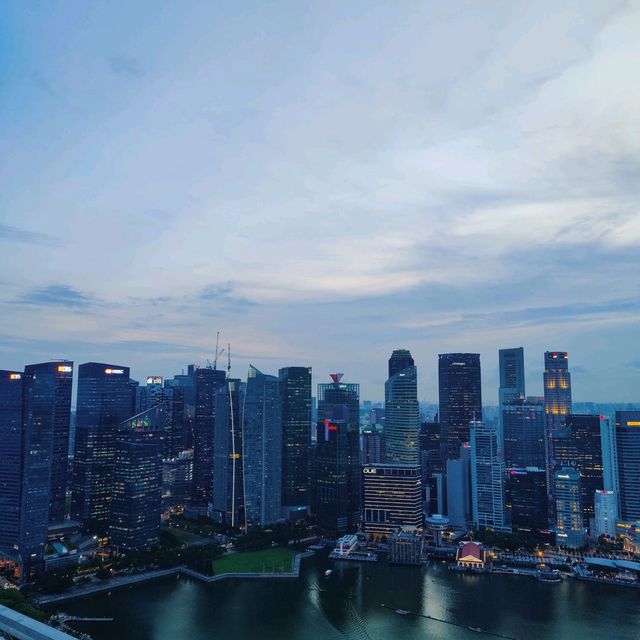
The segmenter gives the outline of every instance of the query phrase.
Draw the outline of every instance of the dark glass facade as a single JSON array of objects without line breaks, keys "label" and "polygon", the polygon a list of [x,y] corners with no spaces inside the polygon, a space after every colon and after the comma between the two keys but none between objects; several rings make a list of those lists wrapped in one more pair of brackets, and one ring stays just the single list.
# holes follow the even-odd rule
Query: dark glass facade
[{"label": "dark glass facade", "polygon": [[393,463],[418,464],[420,460],[418,443],[419,421],[419,408],[417,396],[417,369],[412,363],[404,368],[398,368],[403,364],[414,361],[407,350],[394,351],[389,361],[389,372],[394,371],[385,384],[385,424],[384,428],[386,451],[386,462]]},{"label": "dark glass facade", "polygon": [[390,378],[401,371],[415,366],[415,362],[411,355],[409,350],[403,349],[398,349],[393,351],[388,363],[388,377]]},{"label": "dark glass facade", "polygon": [[534,467],[545,468],[545,418],[543,402],[533,399],[516,398],[509,401],[502,405],[502,420],[504,440],[503,449],[506,466],[514,468]]},{"label": "dark glass facade", "polygon": [[594,501],[595,491],[604,489],[601,432],[599,415],[586,415],[570,414],[565,417],[565,426],[557,431],[553,439],[553,468],[572,467],[578,470],[580,474],[581,505],[584,524],[588,526],[590,518],[594,518]]},{"label": "dark glass facade", "polygon": [[507,508],[511,524],[513,530],[528,533],[536,533],[548,530],[549,526],[548,515],[548,503],[547,478],[545,468],[530,467],[525,469],[519,468],[512,468],[507,470],[506,492],[507,502]]},{"label": "dark glass facade", "polygon": [[15,371],[0,370],[0,550],[17,558],[19,542],[22,456],[22,416],[23,394],[22,373]]},{"label": "dark glass facade", "polygon": [[359,523],[361,515],[361,483],[360,460],[360,432],[359,428],[360,410],[359,383],[341,383],[341,374],[332,374],[332,383],[318,385],[318,422],[323,421],[327,417],[327,407],[335,405],[343,405],[347,407],[348,455],[348,497],[349,527],[355,526]]},{"label": "dark glass facade", "polygon": [[617,464],[619,481],[620,511],[621,519],[627,521],[640,521],[640,410],[632,411],[616,411],[616,436]]},{"label": "dark glass facade", "polygon": [[311,444],[311,381],[312,371],[310,367],[287,367],[279,370],[282,428],[282,478],[281,501],[283,507],[308,507],[310,503],[310,471],[309,452]]},{"label": "dark glass facade", "polygon": [[439,354],[439,417],[441,429],[441,439],[447,457],[452,458],[458,457],[461,444],[469,442],[469,423],[474,420],[480,420],[482,415],[480,354],[463,353]]},{"label": "dark glass facade", "polygon": [[93,362],[80,365],[78,369],[78,382],[76,428],[72,485],[72,518],[82,522],[87,531],[101,535],[107,533],[113,489],[113,473],[115,458],[116,435],[120,424],[131,416],[131,393],[129,368],[124,366]]},{"label": "dark glass facade", "polygon": [[276,522],[281,519],[282,453],[282,429],[280,387],[278,377],[263,374],[257,368],[250,366],[248,376],[243,411],[243,463],[246,517],[248,527],[253,525],[262,527]]},{"label": "dark glass facade", "polygon": [[216,392],[225,382],[225,372],[206,367],[196,369],[194,373],[195,385],[194,450],[193,473],[193,503],[205,508],[212,501],[213,480],[214,435],[216,404]]}]

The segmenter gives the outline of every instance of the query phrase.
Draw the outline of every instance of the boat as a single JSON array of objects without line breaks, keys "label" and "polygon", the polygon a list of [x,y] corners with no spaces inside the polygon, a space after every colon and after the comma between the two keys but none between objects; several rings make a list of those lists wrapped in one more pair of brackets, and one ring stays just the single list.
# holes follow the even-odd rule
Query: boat
[{"label": "boat", "polygon": [[332,570],[331,569],[327,569],[324,573],[325,576],[330,576],[332,574]]},{"label": "boat", "polygon": [[476,627],[468,626],[468,628],[469,630],[474,632],[483,633],[482,629],[480,627]]},{"label": "boat", "polygon": [[563,578],[559,571],[545,566],[539,566],[534,573],[537,580],[544,583],[557,583],[562,582]]},{"label": "boat", "polygon": [[401,609],[397,609],[396,608],[395,613],[401,615],[405,615],[409,614],[409,611]]}]

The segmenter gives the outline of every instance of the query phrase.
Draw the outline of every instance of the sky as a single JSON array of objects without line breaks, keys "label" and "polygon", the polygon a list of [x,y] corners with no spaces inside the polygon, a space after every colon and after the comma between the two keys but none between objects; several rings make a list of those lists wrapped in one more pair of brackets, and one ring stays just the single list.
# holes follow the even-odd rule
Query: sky
[{"label": "sky", "polygon": [[315,382],[328,381],[329,372],[345,372],[345,380],[361,383],[361,398],[382,400],[388,357],[394,348],[410,348],[418,366],[420,400],[437,400],[437,354],[456,351],[481,353],[484,403],[497,402],[497,349],[524,345],[528,394],[541,395],[544,350],[568,350],[575,401],[640,402],[640,82],[640,2],[401,1],[245,2],[67,2],[9,0],[0,4],[0,369],[59,357],[132,366],[133,377],[177,374],[186,364],[213,358],[217,330],[231,347],[233,375],[244,377],[250,363],[269,374],[286,365],[313,365]]}]

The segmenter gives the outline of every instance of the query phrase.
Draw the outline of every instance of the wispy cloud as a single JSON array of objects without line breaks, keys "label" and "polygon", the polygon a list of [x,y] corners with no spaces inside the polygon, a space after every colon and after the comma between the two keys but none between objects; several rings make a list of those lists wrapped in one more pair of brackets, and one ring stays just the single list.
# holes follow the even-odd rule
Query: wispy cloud
[{"label": "wispy cloud", "polygon": [[0,241],[15,242],[29,244],[54,246],[59,245],[59,241],[54,237],[45,233],[33,231],[18,227],[0,224]]},{"label": "wispy cloud", "polygon": [[40,306],[52,306],[67,307],[75,309],[85,309],[96,302],[94,298],[77,290],[67,285],[57,284],[33,289],[21,295],[16,301],[24,304]]}]

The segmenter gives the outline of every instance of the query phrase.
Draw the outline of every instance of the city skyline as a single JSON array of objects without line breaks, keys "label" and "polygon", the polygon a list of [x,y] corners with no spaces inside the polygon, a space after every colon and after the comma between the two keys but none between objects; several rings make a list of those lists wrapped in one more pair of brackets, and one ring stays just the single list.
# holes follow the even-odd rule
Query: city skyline
[{"label": "city skyline", "polygon": [[635,123],[640,91],[630,79],[639,54],[640,9],[625,2],[595,2],[564,6],[483,7],[483,12],[443,3],[327,3],[303,6],[188,2],[158,11],[155,3],[140,2],[128,7],[8,3],[2,8],[0,134],[8,161],[0,174],[0,306],[5,320],[0,336],[0,358],[6,370],[56,358],[127,363],[138,380],[151,373],[168,376],[190,363],[212,358],[217,330],[235,346],[234,374],[253,364],[272,375],[282,366],[312,366],[320,379],[336,369],[361,384],[362,397],[382,401],[388,353],[399,346],[410,349],[418,366],[418,399],[436,401],[438,353],[472,352],[481,354],[484,402],[497,404],[498,349],[524,345],[528,392],[540,396],[544,350],[569,351],[575,400],[635,402],[640,362],[628,346],[639,343],[637,165],[640,149]]}]

